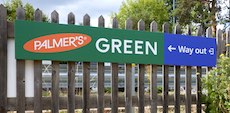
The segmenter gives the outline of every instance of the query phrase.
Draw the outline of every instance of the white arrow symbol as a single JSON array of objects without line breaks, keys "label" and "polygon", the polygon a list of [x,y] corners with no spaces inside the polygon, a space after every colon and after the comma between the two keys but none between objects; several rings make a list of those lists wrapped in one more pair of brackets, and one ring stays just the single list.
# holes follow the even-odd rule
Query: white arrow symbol
[{"label": "white arrow symbol", "polygon": [[177,49],[173,47],[172,46],[171,44],[168,48],[168,49],[171,53],[174,49],[175,50]]}]

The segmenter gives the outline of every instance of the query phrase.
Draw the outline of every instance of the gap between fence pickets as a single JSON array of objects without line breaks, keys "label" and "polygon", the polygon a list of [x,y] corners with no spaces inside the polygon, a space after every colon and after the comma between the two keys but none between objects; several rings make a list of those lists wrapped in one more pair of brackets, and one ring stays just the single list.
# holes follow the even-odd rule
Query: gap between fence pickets
[{"label": "gap between fence pickets", "polygon": [[15,51],[15,40],[13,39],[8,39],[7,44],[7,97],[11,98],[16,97],[16,66]]},{"label": "gap between fence pickets", "polygon": [[[15,50],[15,43],[14,39],[8,39],[7,44],[7,62],[7,90],[7,97],[16,97],[16,67]],[[32,60],[26,60],[25,63],[25,96],[28,97],[34,97],[34,69],[34,65]]]}]

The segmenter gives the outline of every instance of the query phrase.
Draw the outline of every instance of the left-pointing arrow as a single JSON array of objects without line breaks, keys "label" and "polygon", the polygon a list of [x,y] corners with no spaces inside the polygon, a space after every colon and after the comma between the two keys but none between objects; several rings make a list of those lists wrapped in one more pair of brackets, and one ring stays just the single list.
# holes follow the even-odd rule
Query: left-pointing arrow
[{"label": "left-pointing arrow", "polygon": [[172,45],[170,45],[169,47],[168,45],[168,49],[171,53],[173,50],[176,50],[176,48],[172,47]]}]

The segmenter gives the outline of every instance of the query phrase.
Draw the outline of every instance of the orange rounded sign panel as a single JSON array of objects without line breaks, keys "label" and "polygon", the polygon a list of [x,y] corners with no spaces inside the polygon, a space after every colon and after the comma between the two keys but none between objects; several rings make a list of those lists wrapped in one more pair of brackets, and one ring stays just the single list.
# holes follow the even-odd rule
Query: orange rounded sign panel
[{"label": "orange rounded sign panel", "polygon": [[49,53],[62,52],[71,50],[75,49],[80,48],[90,43],[91,41],[91,37],[87,35],[83,34],[75,33],[61,33],[57,34],[54,34],[43,36],[36,38],[33,39],[25,43],[23,47],[25,50],[36,53]]}]

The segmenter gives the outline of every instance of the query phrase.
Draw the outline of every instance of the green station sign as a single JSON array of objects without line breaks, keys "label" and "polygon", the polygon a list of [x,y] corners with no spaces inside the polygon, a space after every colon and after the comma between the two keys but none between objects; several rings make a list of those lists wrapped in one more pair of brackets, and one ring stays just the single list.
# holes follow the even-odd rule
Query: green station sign
[{"label": "green station sign", "polygon": [[104,28],[100,28],[85,26],[70,25],[66,25],[51,23],[34,22],[28,21],[23,21],[17,20],[15,23],[15,41],[16,59],[37,60],[47,60],[70,61],[79,61],[102,62],[131,63],[152,64],[157,64],[161,65],[164,64],[164,35],[163,33],[139,31],[131,30],[125,30]]}]

